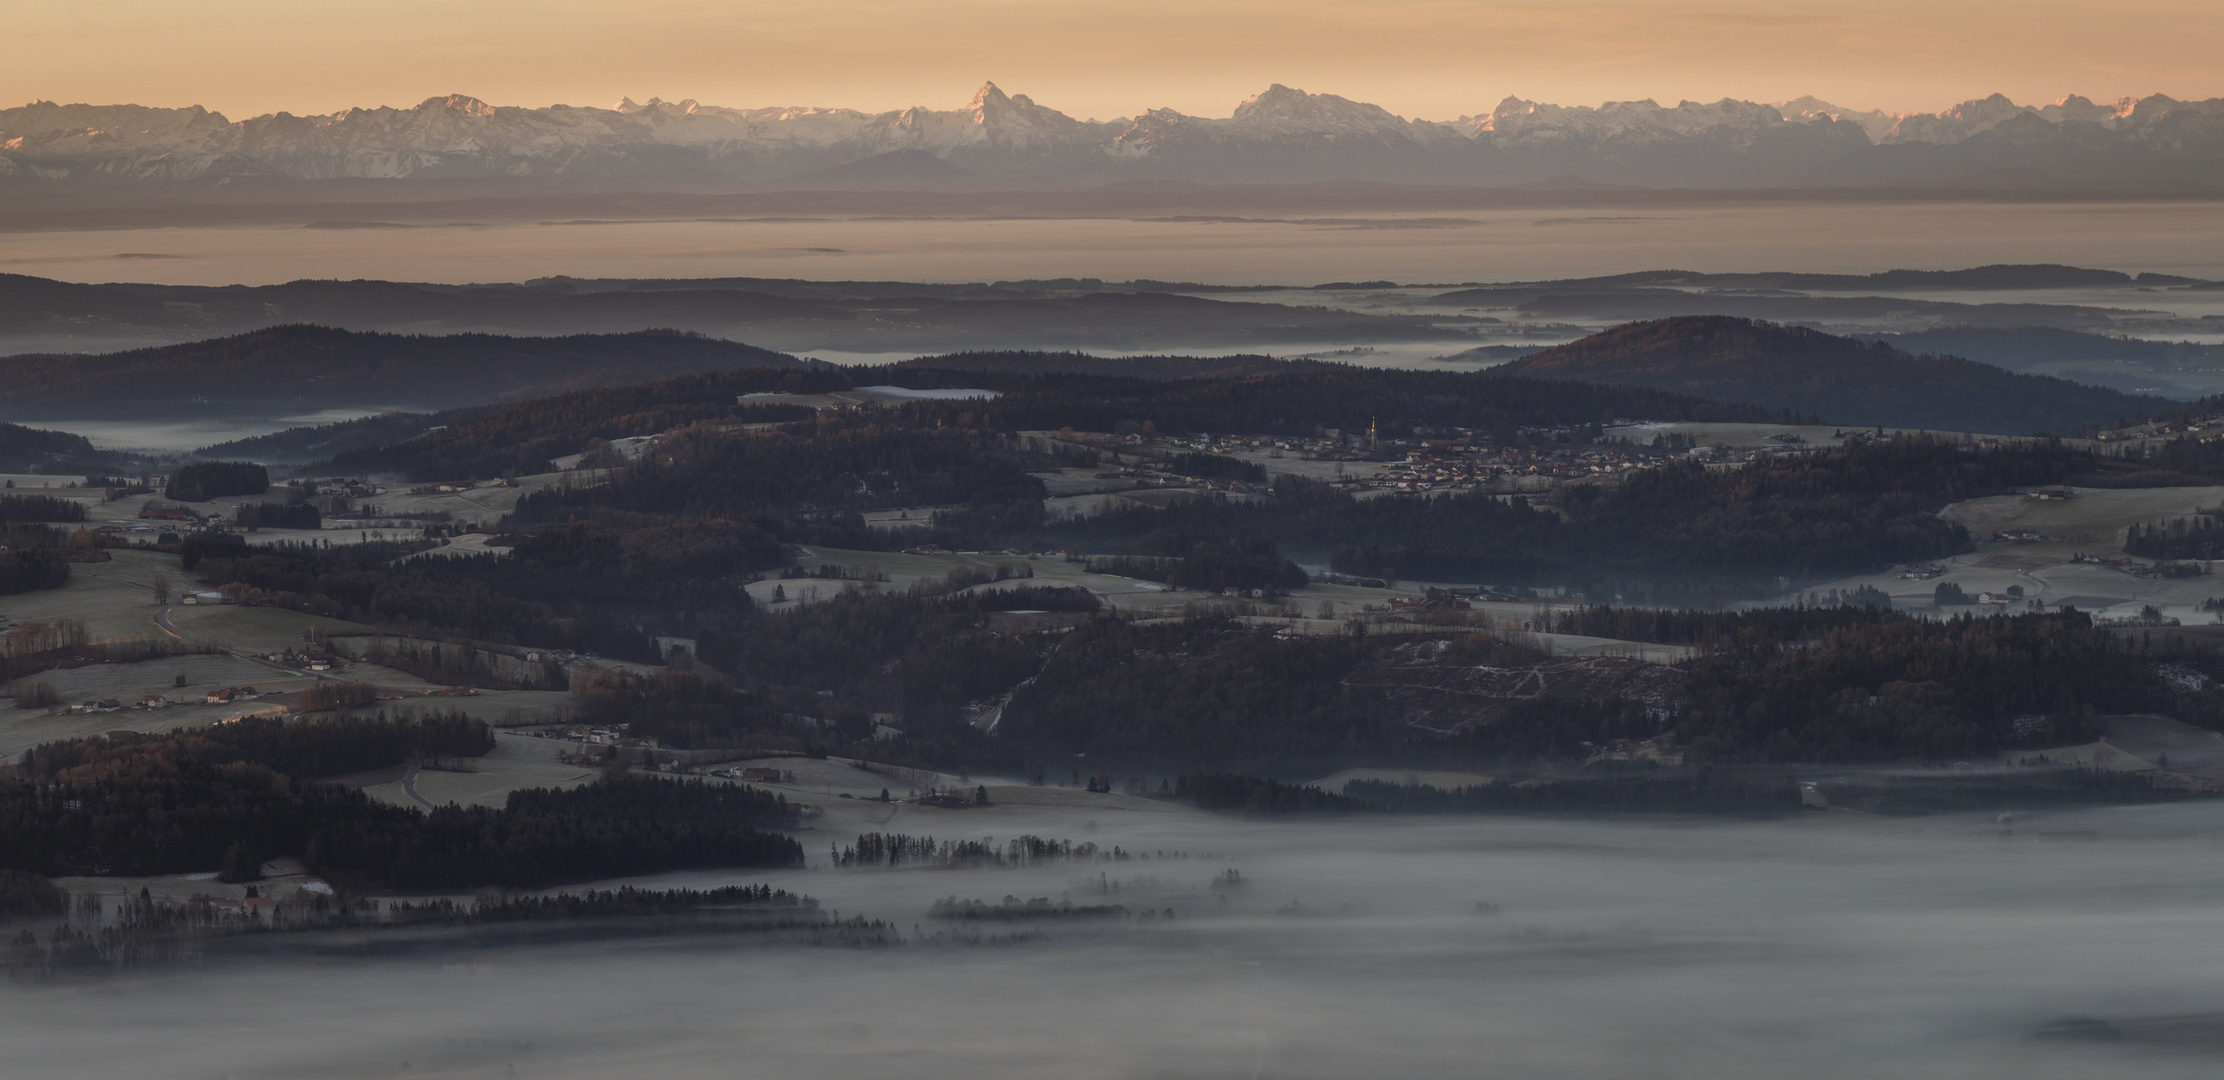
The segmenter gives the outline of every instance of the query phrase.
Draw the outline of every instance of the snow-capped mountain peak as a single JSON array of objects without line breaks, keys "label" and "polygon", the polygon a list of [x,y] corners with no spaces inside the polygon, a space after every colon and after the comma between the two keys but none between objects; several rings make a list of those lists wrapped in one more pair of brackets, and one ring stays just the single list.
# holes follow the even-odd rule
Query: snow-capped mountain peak
[{"label": "snow-capped mountain peak", "polygon": [[967,105],[968,109],[977,112],[1010,104],[1012,99],[992,81],[984,81]]},{"label": "snow-capped mountain peak", "polygon": [[1857,110],[1845,108],[1822,100],[1812,95],[1805,95],[1796,99],[1773,103],[1773,106],[1786,121],[1812,121],[1823,118],[1857,124],[1872,141],[1881,140],[1901,120],[1901,115],[1878,110]]},{"label": "snow-capped mountain peak", "polygon": [[460,94],[451,94],[428,98],[416,107],[417,112],[444,111],[472,117],[490,117],[496,114],[496,108],[474,97]]},{"label": "snow-capped mountain peak", "polygon": [[1379,106],[1354,101],[1332,94],[1314,94],[1273,83],[1268,89],[1252,96],[1234,108],[1231,120],[1244,123],[1325,123],[1362,126],[1403,125],[1405,121]]}]

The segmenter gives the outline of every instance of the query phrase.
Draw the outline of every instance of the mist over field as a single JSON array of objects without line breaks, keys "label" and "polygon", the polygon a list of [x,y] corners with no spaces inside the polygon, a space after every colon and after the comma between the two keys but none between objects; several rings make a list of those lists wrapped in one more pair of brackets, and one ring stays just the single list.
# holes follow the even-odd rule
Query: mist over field
[{"label": "mist over field", "polygon": [[[2224,916],[2211,899],[2224,880],[2213,807],[2090,811],[1999,822],[1988,815],[1896,820],[1830,814],[1763,823],[1500,820],[1256,824],[1184,813],[1097,813],[1097,829],[1058,817],[1043,822],[1134,853],[1186,851],[1190,857],[1138,859],[1095,872],[909,869],[667,875],[659,886],[764,880],[819,896],[831,909],[891,922],[905,943],[869,949],[650,937],[621,944],[535,948],[437,947],[392,959],[295,958],[70,987],[0,990],[0,1038],[22,1075],[314,1076],[659,1077],[928,1075],[1126,1077],[1534,1076],[1775,1077],[2208,1076],[2224,1032]],[[945,895],[995,901],[1006,894],[1175,911],[1174,918],[955,923],[925,918],[926,906]],[[1211,879],[1232,867],[1247,884],[1214,890]],[[931,940],[937,932],[989,938],[975,945]]]}]

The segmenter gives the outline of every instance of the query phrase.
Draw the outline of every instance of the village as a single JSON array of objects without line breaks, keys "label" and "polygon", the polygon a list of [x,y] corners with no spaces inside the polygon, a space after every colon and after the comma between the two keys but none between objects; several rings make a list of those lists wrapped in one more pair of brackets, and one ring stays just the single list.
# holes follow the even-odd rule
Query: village
[{"label": "village", "polygon": [[[1420,428],[1402,438],[1371,431],[1322,430],[1311,437],[1202,433],[1174,437],[1142,432],[1029,432],[1025,438],[1041,449],[1061,445],[1097,451],[1107,467],[1096,476],[1135,489],[1196,490],[1243,498],[1267,494],[1275,475],[1291,475],[1319,481],[1357,497],[1541,493],[1569,483],[1614,484],[1635,473],[1676,463],[1695,463],[1714,470],[1736,469],[1752,462],[1864,443],[1887,434],[1876,430],[1789,425],[1665,423],[1620,417],[1598,427],[1522,428],[1511,441],[1474,428]],[[1232,468],[1195,455],[1232,459],[1256,468]]]}]

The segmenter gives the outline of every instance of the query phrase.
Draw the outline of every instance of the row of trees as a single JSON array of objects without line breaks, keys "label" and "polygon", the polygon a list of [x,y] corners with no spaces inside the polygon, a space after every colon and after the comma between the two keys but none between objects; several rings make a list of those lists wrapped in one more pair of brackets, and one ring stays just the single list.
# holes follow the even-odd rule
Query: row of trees
[{"label": "row of trees", "polygon": [[2224,517],[2204,514],[2196,517],[2168,519],[2146,524],[2135,524],[2129,527],[2123,548],[2128,554],[2160,560],[2212,560],[2224,553]]},{"label": "row of trees", "polygon": [[840,868],[915,866],[954,868],[1019,868],[1105,860],[1120,861],[1129,857],[1123,852],[1103,850],[1090,841],[1075,846],[1071,841],[1047,839],[1030,834],[1013,838],[1000,845],[987,840],[937,841],[932,837],[876,833],[860,834],[853,845],[830,847],[831,864]]},{"label": "row of trees", "polygon": [[42,744],[26,752],[20,766],[21,773],[40,780],[129,768],[136,759],[188,758],[210,764],[246,762],[293,776],[312,777],[361,772],[430,757],[478,757],[494,749],[494,737],[486,724],[459,711],[388,713],[382,710],[372,715],[349,715],[307,724],[278,717],[244,717],[217,727],[160,734],[117,734],[100,740],[78,740]]}]

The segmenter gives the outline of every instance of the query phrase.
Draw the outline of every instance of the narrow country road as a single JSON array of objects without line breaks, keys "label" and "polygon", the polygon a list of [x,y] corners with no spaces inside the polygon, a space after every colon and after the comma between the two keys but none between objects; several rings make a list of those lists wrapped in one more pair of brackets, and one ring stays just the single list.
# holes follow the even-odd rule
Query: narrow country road
[{"label": "narrow country road", "polygon": [[437,809],[434,805],[417,792],[415,785],[415,780],[419,770],[419,766],[413,762],[408,765],[401,782],[404,793],[410,798],[428,810]]}]

